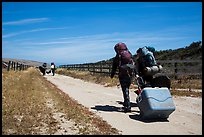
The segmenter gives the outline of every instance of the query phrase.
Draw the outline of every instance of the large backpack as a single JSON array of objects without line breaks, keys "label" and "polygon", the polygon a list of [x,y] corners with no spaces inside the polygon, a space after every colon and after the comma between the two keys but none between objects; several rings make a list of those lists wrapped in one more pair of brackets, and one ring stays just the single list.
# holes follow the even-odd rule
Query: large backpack
[{"label": "large backpack", "polygon": [[43,63],[42,68],[43,66],[46,70],[47,64],[48,63]]},{"label": "large backpack", "polygon": [[131,78],[133,75],[133,73],[135,68],[132,54],[131,53],[128,49],[126,45],[123,43],[119,43],[117,44],[116,44],[114,48],[116,52],[118,57],[119,57],[119,70],[121,73],[122,74],[128,74]]},{"label": "large backpack", "polygon": [[157,63],[153,54],[154,53],[149,50],[148,49],[150,48],[144,47],[142,48],[141,49],[142,62],[145,68],[146,67],[151,67],[157,65]]},{"label": "large backpack", "polygon": [[132,64],[133,62],[132,54],[130,52],[127,47],[124,43],[120,43],[116,44],[114,48],[119,57],[119,67],[126,64]]},{"label": "large backpack", "polygon": [[153,52],[156,50],[152,47],[145,47],[141,48],[136,52],[140,54],[139,60],[139,64],[140,68],[139,66],[140,71],[143,71],[140,73],[142,73],[147,76],[148,75],[153,75],[157,73],[161,72],[161,71],[163,67],[160,65],[158,65],[153,54]]},{"label": "large backpack", "polygon": [[147,49],[153,53],[156,51],[154,47],[150,46],[145,46]]}]

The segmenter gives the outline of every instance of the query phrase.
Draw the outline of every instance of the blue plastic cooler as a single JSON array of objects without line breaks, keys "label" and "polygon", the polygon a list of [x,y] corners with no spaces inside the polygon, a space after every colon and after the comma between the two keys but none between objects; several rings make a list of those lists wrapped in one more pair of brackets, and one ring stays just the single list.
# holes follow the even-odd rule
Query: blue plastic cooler
[{"label": "blue plastic cooler", "polygon": [[168,88],[164,87],[160,88],[156,87],[155,88],[147,87],[142,90],[142,91],[136,99],[137,104],[140,110],[140,114],[142,118],[149,119],[167,119],[172,112],[175,111],[175,107],[174,103],[172,99],[172,97]]}]

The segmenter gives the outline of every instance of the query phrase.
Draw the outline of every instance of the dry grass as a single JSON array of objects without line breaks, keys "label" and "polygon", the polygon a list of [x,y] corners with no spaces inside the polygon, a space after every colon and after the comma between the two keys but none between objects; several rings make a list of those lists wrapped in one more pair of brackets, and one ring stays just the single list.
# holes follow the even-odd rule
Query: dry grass
[{"label": "dry grass", "polygon": [[[3,105],[2,116],[3,114],[2,120],[2,124],[3,134],[34,134],[40,132],[39,130],[35,129],[35,127],[41,127],[43,123],[47,124],[52,123],[52,116],[51,116],[49,108],[46,107],[45,102],[46,92],[49,92],[48,91],[45,86],[44,88],[43,82],[40,78],[35,76],[36,75],[40,76],[38,74],[32,70],[27,70],[29,71],[17,72],[11,71],[7,72],[7,71],[3,72],[2,75],[3,80],[2,83],[3,87],[2,98]],[[52,129],[52,126],[49,128]],[[47,132],[50,133],[51,135],[51,132]]]},{"label": "dry grass", "polygon": [[[67,75],[72,77],[81,79],[87,81],[96,83],[101,84],[105,86],[119,86],[119,82],[117,76],[112,79],[109,76],[101,74],[93,73],[87,71],[83,71],[69,70],[60,68],[58,69],[57,69],[56,73],[64,75]],[[202,97],[202,92],[194,92],[190,90],[193,89],[202,89],[202,79],[194,79],[187,77],[183,77],[177,80],[172,79],[171,82],[171,91],[172,95],[183,96],[191,96]],[[133,84],[135,85],[132,84],[130,88],[131,89],[133,89],[130,91],[134,91],[134,89],[137,89],[137,85]],[[177,89],[187,89],[183,91],[176,90]]]},{"label": "dry grass", "polygon": [[81,79],[86,81],[95,83],[105,85],[103,86],[109,87],[119,85],[119,81],[117,77],[115,77],[112,79],[111,80],[110,76],[98,73],[94,73],[86,71],[82,71],[72,70],[60,69],[60,68],[56,70],[56,73],[64,75],[71,76],[71,77]]},{"label": "dry grass", "polygon": [[[55,134],[59,129],[59,122],[54,117],[54,113],[59,112],[64,114],[64,118],[69,121],[73,121],[75,127],[79,130],[73,134],[93,134],[110,135],[119,134],[117,130],[113,128],[99,117],[96,116],[92,113],[86,108],[82,106],[61,91],[55,86],[46,80],[35,68],[31,68],[26,71],[2,71],[2,134],[7,135],[16,134],[20,135],[41,134]],[[48,100],[54,102],[52,107],[48,107]],[[71,134],[73,133],[65,133],[67,134]]]},{"label": "dry grass", "polygon": [[[180,78],[176,80],[172,80],[171,82],[171,86],[172,90],[171,89],[172,95],[183,96],[201,97],[202,97],[202,92],[197,92],[193,91],[193,89],[197,89],[202,90],[202,79],[195,79],[191,77],[187,77],[188,76],[184,77],[180,77]],[[179,89],[187,89],[182,91],[181,90],[177,90]]]},{"label": "dry grass", "polygon": [[175,88],[173,87],[184,89],[202,89],[202,79],[195,79],[185,78],[181,78],[177,80],[172,80],[171,83],[172,87]]}]

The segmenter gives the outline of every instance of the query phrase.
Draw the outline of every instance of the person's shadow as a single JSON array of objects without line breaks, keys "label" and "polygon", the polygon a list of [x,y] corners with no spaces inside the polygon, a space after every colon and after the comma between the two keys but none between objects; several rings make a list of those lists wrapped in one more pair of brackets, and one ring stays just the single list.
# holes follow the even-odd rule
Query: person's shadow
[{"label": "person's shadow", "polygon": [[[122,106],[123,106],[123,102],[119,101],[115,101],[119,104],[122,105],[121,107],[118,107],[110,105],[97,105],[93,107],[90,108],[93,109],[94,109],[98,111],[107,111],[114,112],[112,111],[117,112],[123,112],[124,111]],[[136,103],[132,103],[131,101],[131,107],[136,107],[137,106]]]},{"label": "person's shadow", "polygon": [[[146,123],[157,122],[168,122],[168,120],[166,119],[147,119],[143,118],[140,114],[140,111],[131,111],[133,112],[137,112],[137,114],[132,114],[130,113],[129,117],[134,120],[141,121]],[[113,112],[123,112],[125,111],[121,108],[123,107],[118,107],[111,105],[97,105],[93,107],[90,108],[93,109],[94,109],[98,111],[102,111]],[[131,107],[138,107],[136,103],[132,103],[131,101]],[[117,103],[123,105],[123,102],[119,101],[116,101]],[[127,114],[129,114],[128,112]]]},{"label": "person's shadow", "polygon": [[117,112],[121,112],[121,107],[118,107],[110,105],[97,105],[93,107],[90,108],[93,109],[94,109],[98,111],[108,111],[113,112],[113,111]]},{"label": "person's shadow", "polygon": [[[133,107],[138,107],[136,103],[130,102],[130,106]],[[123,105],[123,102],[121,101],[116,101],[117,103]]]}]

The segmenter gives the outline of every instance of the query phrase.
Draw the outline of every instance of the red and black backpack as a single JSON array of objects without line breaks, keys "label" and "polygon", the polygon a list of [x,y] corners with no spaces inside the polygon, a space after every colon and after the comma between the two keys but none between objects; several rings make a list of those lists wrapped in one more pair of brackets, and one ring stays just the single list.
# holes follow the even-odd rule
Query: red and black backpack
[{"label": "red and black backpack", "polygon": [[125,44],[121,42],[119,43],[117,43],[114,48],[116,53],[118,54],[119,58],[119,67],[126,64],[133,64],[133,60],[131,52],[129,51],[126,45],[127,44]]}]

